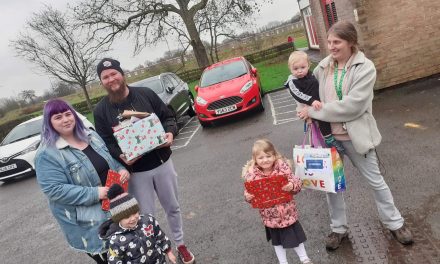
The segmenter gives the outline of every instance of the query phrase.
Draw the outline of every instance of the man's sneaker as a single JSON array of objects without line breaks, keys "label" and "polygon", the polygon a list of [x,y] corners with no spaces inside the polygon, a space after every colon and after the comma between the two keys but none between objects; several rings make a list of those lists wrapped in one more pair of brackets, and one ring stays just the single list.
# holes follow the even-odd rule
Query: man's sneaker
[{"label": "man's sneaker", "polygon": [[329,250],[336,250],[340,245],[343,239],[347,237],[348,235],[348,233],[347,232],[343,233],[337,233],[333,232],[329,234],[325,241],[326,247]]},{"label": "man's sneaker", "polygon": [[324,138],[326,143],[328,147],[335,147],[336,149],[339,153],[343,153],[344,152],[344,148],[341,142],[335,139],[333,135],[329,135]]},{"label": "man's sneaker", "polygon": [[413,243],[413,237],[411,231],[404,226],[402,226],[402,227],[396,230],[390,230],[393,235],[397,241],[404,245],[408,245]]},{"label": "man's sneaker", "polygon": [[195,259],[193,254],[189,251],[185,245],[181,245],[177,247],[178,254],[180,258],[184,264],[193,264]]}]

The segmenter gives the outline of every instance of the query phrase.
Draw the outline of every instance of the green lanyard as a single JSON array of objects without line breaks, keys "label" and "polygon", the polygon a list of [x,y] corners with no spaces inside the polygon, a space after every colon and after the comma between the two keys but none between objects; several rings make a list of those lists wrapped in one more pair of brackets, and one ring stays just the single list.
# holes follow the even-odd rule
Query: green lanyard
[{"label": "green lanyard", "polygon": [[343,80],[345,76],[346,72],[345,67],[344,68],[342,71],[342,73],[339,82],[338,81],[338,65],[339,64],[335,63],[334,74],[334,85],[337,95],[340,101],[341,100],[342,100],[343,95],[342,94],[342,88]]}]

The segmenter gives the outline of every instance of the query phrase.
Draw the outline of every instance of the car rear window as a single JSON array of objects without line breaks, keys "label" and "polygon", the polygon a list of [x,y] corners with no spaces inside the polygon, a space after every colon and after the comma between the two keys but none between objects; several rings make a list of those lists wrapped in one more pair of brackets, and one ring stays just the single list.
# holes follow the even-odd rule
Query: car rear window
[{"label": "car rear window", "polygon": [[40,134],[42,129],[42,125],[43,119],[39,119],[28,123],[22,124],[21,124],[17,126],[9,132],[9,133],[4,139],[1,145],[5,145],[27,138]]},{"label": "car rear window", "polygon": [[218,83],[233,79],[248,73],[247,69],[245,65],[242,61],[237,61],[226,64],[216,67],[208,70],[203,73],[200,83],[200,87],[206,87]]},{"label": "car rear window", "polygon": [[157,94],[163,93],[164,92],[163,88],[159,79],[148,79],[132,84],[129,86],[140,87],[147,87],[151,89]]}]

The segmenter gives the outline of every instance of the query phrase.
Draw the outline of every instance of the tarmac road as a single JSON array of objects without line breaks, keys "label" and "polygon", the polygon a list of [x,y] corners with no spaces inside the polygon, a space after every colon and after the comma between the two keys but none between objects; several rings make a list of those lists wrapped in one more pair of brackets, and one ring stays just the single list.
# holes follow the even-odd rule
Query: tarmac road
[{"label": "tarmac road", "polygon": [[[384,140],[377,150],[386,171],[385,178],[393,193],[395,202],[415,234],[416,244],[405,248],[394,241],[387,230],[381,227],[371,192],[350,163],[346,162],[347,185],[346,198],[351,235],[336,252],[325,251],[323,239],[330,230],[325,194],[317,191],[305,190],[296,196],[301,222],[308,237],[306,248],[314,263],[440,263],[440,181],[439,173],[440,143],[439,137],[440,123],[440,75],[379,93],[374,102],[374,113]],[[292,146],[300,143],[303,136],[301,120],[274,126],[270,109],[266,108],[265,112],[246,115],[208,129],[199,129],[187,146],[174,151],[173,159],[179,178],[181,207],[184,220],[186,244],[195,253],[198,264],[239,264],[261,264],[278,263],[273,249],[265,240],[265,233],[257,211],[249,207],[243,198],[243,185],[240,175],[243,164],[250,158],[252,145],[255,139],[262,137],[269,138],[282,153],[291,158]],[[48,209],[47,203],[34,178],[27,178],[13,183],[0,185],[0,263],[92,263],[88,257],[69,248]],[[164,229],[168,230],[163,212],[158,208],[158,218]],[[295,253],[291,249],[288,253],[289,263],[299,263]]]}]

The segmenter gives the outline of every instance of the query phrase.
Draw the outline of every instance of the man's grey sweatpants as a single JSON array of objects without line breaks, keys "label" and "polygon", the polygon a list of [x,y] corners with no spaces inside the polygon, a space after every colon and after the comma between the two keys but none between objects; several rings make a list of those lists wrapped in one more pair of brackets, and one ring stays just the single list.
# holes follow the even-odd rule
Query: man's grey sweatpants
[{"label": "man's grey sweatpants", "polygon": [[[356,152],[351,141],[341,141],[345,149],[344,153],[351,161],[354,166],[358,169],[360,173],[367,181],[369,185],[373,190],[376,204],[381,222],[390,230],[396,230],[403,226],[404,220],[394,204],[393,197],[389,188],[381,174],[378,163],[378,159],[375,150],[370,150],[365,156]],[[331,228],[333,232],[340,233],[345,233],[348,228],[346,214],[345,203],[343,193],[327,193],[327,199],[331,221]]]},{"label": "man's grey sweatpants", "polygon": [[161,204],[165,211],[167,218],[169,227],[172,233],[173,239],[178,246],[184,243],[183,238],[182,220],[180,208],[178,201],[177,176],[171,157],[169,160],[152,170],[132,173],[129,183],[129,193],[133,194],[138,201],[140,208],[142,214],[150,214],[155,215],[155,191]]}]

